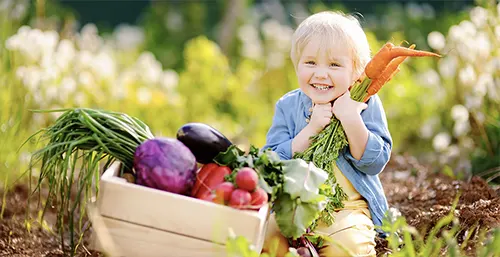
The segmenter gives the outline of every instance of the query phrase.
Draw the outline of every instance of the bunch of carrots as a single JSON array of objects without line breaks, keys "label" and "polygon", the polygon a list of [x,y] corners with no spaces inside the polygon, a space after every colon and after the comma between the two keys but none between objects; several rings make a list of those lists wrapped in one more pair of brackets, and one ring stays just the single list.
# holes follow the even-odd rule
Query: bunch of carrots
[{"label": "bunch of carrots", "polygon": [[[408,57],[441,57],[438,54],[425,51],[415,50],[415,44],[408,47],[396,46],[389,42],[381,48],[367,65],[361,78],[351,87],[350,91],[352,99],[359,102],[367,102],[371,96],[375,94],[389,81],[399,72],[401,63]],[[347,146],[348,142],[344,131],[339,120],[333,117],[329,125],[321,132],[312,138],[312,142],[309,148],[302,152],[294,154],[294,158],[300,158],[308,162],[312,161],[318,167],[329,173],[328,184],[335,188],[335,193],[323,192],[329,197],[329,203],[323,212],[332,212],[336,209],[343,207],[342,201],[348,198],[336,181],[333,171],[332,163],[338,158],[340,150]],[[332,224],[331,215],[321,215],[321,219],[328,224]]]}]

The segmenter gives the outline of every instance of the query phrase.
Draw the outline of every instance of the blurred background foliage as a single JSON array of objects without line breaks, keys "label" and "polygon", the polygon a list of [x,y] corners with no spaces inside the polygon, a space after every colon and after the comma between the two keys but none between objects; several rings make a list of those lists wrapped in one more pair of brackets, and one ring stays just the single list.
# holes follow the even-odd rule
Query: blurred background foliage
[{"label": "blurred background foliage", "polygon": [[188,122],[204,122],[216,128],[245,150],[251,144],[262,148],[271,121],[275,102],[286,92],[298,87],[289,56],[290,39],[294,29],[307,15],[318,11],[335,9],[357,14],[367,34],[374,53],[387,41],[399,44],[405,41],[417,44],[418,49],[431,50],[444,55],[442,59],[409,59],[402,66],[402,70],[380,94],[383,101],[394,142],[394,153],[411,154],[439,170],[461,178],[480,173],[492,182],[500,172],[500,24],[500,5],[494,0],[468,1],[373,1],[289,1],[267,0],[198,1],[105,1],[3,0],[0,4],[0,165],[0,180],[5,185],[12,184],[19,173],[26,169],[31,152],[36,148],[34,141],[21,148],[21,144],[34,132],[50,125],[56,117],[48,114],[35,114],[29,110],[68,107],[89,107],[119,111],[138,117],[150,126],[155,135],[173,137],[179,127]]}]

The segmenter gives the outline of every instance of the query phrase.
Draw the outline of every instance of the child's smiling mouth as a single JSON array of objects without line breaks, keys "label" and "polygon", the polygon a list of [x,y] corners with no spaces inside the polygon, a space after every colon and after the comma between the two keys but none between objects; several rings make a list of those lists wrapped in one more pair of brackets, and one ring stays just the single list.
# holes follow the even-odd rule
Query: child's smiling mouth
[{"label": "child's smiling mouth", "polygon": [[317,90],[324,91],[326,91],[334,87],[326,84],[322,84],[314,83],[315,84],[310,84],[310,86],[311,86]]}]

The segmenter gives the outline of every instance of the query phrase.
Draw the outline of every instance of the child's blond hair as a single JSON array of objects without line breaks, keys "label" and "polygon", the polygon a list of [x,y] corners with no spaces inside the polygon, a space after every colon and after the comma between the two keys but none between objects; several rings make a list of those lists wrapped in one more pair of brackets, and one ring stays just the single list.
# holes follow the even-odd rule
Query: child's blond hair
[{"label": "child's blond hair", "polygon": [[356,80],[363,72],[365,67],[370,60],[370,48],[365,34],[359,22],[354,16],[332,11],[325,11],[311,15],[299,24],[293,35],[290,56],[296,70],[302,51],[311,38],[318,36],[321,43],[321,48],[328,49],[333,44],[339,42],[347,45],[349,49],[352,49],[351,55],[353,59],[353,70]]}]

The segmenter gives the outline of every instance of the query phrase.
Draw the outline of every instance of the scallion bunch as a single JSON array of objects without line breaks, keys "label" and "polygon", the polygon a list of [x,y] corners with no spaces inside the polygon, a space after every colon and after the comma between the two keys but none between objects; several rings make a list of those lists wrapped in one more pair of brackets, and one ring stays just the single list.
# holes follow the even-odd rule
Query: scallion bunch
[{"label": "scallion bunch", "polygon": [[[40,130],[31,136],[27,141],[36,137],[41,141],[46,142],[43,147],[32,154],[30,165],[28,170],[30,182],[30,192],[32,191],[31,182],[34,167],[40,163],[40,174],[33,193],[39,191],[45,182],[48,186],[48,193],[47,200],[44,204],[41,219],[50,206],[57,205],[57,224],[61,237],[63,248],[64,246],[64,225],[67,221],[69,226],[71,252],[74,254],[82,239],[83,219],[86,213],[86,204],[93,195],[93,190],[97,194],[101,168],[100,164],[104,163],[103,170],[116,160],[120,161],[125,169],[132,170],[135,149],[143,142],[154,137],[147,125],[138,119],[122,113],[100,110],[83,108],[73,109],[46,110],[34,111],[39,113],[56,112],[64,112],[52,126]],[[75,228],[80,232],[77,243],[75,244]],[[79,211],[80,216],[78,218],[75,211]]]}]

